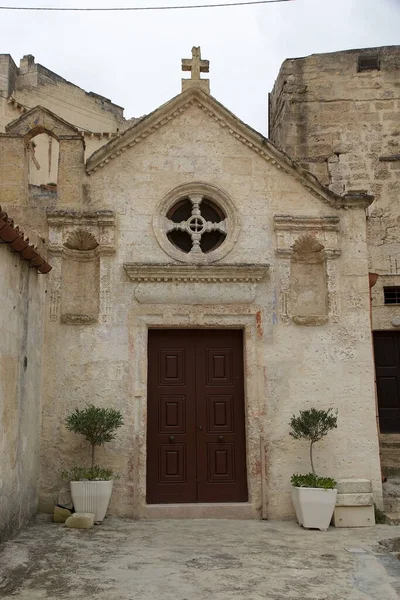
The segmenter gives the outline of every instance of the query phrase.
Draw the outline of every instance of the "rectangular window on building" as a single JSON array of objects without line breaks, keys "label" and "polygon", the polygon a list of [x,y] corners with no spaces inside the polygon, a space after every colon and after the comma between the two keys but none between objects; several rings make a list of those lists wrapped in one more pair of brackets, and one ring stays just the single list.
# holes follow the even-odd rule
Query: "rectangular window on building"
[{"label": "rectangular window on building", "polygon": [[378,55],[374,55],[363,55],[358,57],[358,72],[373,70],[380,70],[380,60]]},{"label": "rectangular window on building", "polygon": [[391,304],[400,304],[400,286],[392,286],[390,287],[384,287],[384,303],[388,305]]}]

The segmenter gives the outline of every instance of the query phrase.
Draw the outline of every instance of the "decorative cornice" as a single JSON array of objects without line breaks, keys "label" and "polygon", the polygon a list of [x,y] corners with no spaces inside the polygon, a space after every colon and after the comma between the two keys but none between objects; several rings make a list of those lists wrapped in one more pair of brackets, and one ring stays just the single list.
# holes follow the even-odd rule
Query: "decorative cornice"
[{"label": "decorative cornice", "polygon": [[342,255],[338,245],[338,233],[340,229],[340,218],[332,215],[324,216],[312,216],[274,215],[274,228],[276,233],[277,243],[276,255],[280,257],[290,259],[296,259],[295,254],[293,251],[293,245],[299,242],[304,236],[313,238],[315,235],[315,240],[321,244],[324,250],[324,258],[329,260],[337,258]]},{"label": "decorative cornice", "polygon": [[293,230],[297,231],[312,230],[335,231],[339,231],[340,218],[336,216],[325,216],[321,217],[305,216],[279,215],[274,215],[274,230]]},{"label": "decorative cornice", "polygon": [[115,253],[115,215],[112,210],[102,210],[81,212],[69,210],[48,210],[47,217],[49,228],[49,250],[54,255],[64,255],[76,260],[87,261],[95,259],[99,255],[107,256]]},{"label": "decorative cornice", "polygon": [[189,283],[193,282],[210,283],[225,283],[229,282],[236,283],[258,283],[264,278],[268,271],[270,265],[230,265],[206,266],[166,264],[161,264],[147,265],[132,263],[124,263],[124,268],[130,280],[137,282],[178,282]]},{"label": "decorative cornice", "polygon": [[178,117],[192,106],[196,106],[222,127],[231,135],[251,149],[272,165],[296,178],[313,195],[336,209],[363,207],[372,203],[373,197],[365,194],[356,196],[352,195],[339,196],[322,185],[314,175],[303,168],[282,151],[275,147],[273,143],[239,119],[225,107],[210,95],[204,92],[200,87],[193,86],[188,89],[148,115],[139,120],[131,127],[122,132],[91,155],[86,164],[86,170],[89,175],[104,167],[117,157],[126,152],[128,148],[134,147],[172,120]]},{"label": "decorative cornice", "polygon": [[71,225],[75,225],[78,219],[81,225],[93,225],[110,226],[114,225],[115,219],[115,212],[108,210],[86,211],[82,212],[70,210],[49,210],[47,213],[47,219],[49,224],[54,226]]},{"label": "decorative cornice", "polygon": [[42,106],[38,105],[23,114],[22,116],[6,125],[5,130],[7,134],[16,134],[21,136],[25,136],[29,134],[38,127],[42,130],[51,132],[57,139],[81,139],[81,135],[79,131],[75,126],[63,119],[53,112]]}]

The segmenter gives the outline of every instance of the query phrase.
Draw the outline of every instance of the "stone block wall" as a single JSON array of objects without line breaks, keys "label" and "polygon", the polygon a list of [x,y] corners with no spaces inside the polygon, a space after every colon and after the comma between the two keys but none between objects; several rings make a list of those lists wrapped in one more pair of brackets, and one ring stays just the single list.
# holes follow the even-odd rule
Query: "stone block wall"
[{"label": "stone block wall", "polygon": [[43,322],[45,290],[45,277],[29,266],[27,262],[21,261],[18,254],[10,252],[6,244],[1,244],[0,249],[0,451],[0,543],[32,518],[37,510],[37,502],[39,471],[39,442],[40,436],[42,391],[41,387],[42,369]]},{"label": "stone block wall", "polygon": [[[394,46],[338,52],[286,60],[283,64],[270,98],[270,137],[275,144],[301,163],[334,192],[341,194],[354,190],[365,190],[374,195],[375,200],[367,212],[367,224],[370,271],[380,274],[377,285],[373,289],[373,329],[391,329],[394,317],[400,317],[400,306],[384,306],[383,286],[400,285],[400,207],[398,202],[400,189],[400,46]],[[359,61],[374,60],[376,68],[359,71]]]}]

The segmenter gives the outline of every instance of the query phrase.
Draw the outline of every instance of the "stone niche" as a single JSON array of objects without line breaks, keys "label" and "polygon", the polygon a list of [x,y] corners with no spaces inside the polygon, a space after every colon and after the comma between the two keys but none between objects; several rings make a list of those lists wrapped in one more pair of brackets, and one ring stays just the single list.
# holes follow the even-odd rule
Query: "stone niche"
[{"label": "stone niche", "polygon": [[114,213],[104,210],[84,213],[61,211],[48,212],[49,234],[49,249],[52,255],[53,272],[50,282],[50,320],[72,325],[88,325],[100,321],[107,321],[110,307],[111,283],[111,257],[115,252],[115,232]]},{"label": "stone niche", "polygon": [[330,320],[337,322],[340,310],[337,259],[341,253],[339,246],[339,217],[333,216],[325,216],[321,217],[307,216],[275,215],[274,220],[274,226],[276,234],[280,293],[280,318],[283,323],[293,322],[299,325],[321,325]]},{"label": "stone niche", "polygon": [[97,250],[99,244],[94,235],[86,230],[78,229],[70,234],[64,244],[63,258],[61,276],[62,281],[61,308],[61,322],[73,324],[77,323],[81,324],[97,322],[99,314],[100,270],[100,260]]},{"label": "stone niche", "polygon": [[309,234],[307,234],[299,237],[292,247],[290,286],[292,309],[292,318],[295,323],[302,324],[322,324],[328,320],[328,309],[326,275],[326,258],[324,246],[318,242],[316,238]]}]

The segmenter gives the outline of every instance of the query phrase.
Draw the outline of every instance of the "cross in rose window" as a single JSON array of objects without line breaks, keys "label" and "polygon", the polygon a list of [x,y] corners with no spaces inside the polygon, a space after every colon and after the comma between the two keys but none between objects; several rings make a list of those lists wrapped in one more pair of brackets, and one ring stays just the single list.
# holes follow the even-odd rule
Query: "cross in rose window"
[{"label": "cross in rose window", "polygon": [[190,195],[189,198],[192,204],[191,216],[185,221],[177,223],[169,219],[166,219],[166,229],[167,233],[178,230],[181,231],[186,232],[190,235],[192,242],[191,254],[201,254],[202,250],[200,244],[202,235],[207,232],[218,231],[226,235],[227,233],[227,219],[217,222],[207,221],[201,214],[201,203],[204,198],[200,195]]}]

